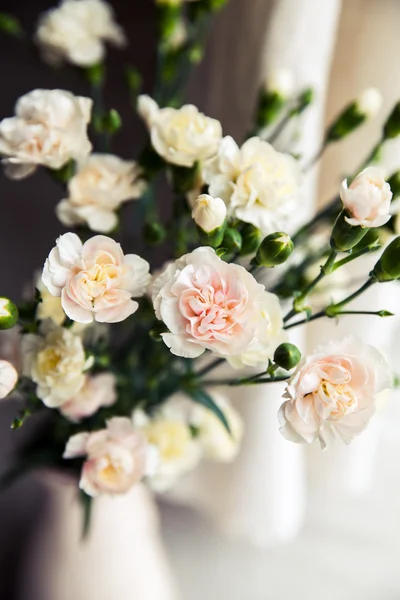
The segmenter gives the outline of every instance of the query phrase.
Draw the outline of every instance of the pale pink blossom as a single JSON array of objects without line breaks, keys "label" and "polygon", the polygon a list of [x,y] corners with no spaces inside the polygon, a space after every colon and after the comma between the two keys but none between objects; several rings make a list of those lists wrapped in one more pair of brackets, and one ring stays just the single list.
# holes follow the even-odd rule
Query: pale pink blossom
[{"label": "pale pink blossom", "polygon": [[368,167],[360,173],[356,177],[348,187],[346,179],[341,183],[340,194],[344,207],[348,212],[350,216],[344,219],[352,226],[373,227],[380,227],[389,221],[390,217],[390,206],[392,197],[392,193],[389,185],[382,176],[380,171],[374,167]]},{"label": "pale pink blossom", "polygon": [[123,417],[115,417],[107,421],[107,428],[92,433],[82,432],[71,437],[67,443],[63,458],[70,459],[82,456],[86,457],[82,470],[79,487],[87,494],[94,497],[101,493],[119,494],[127,492],[133,485],[141,480],[146,473],[147,449],[146,438],[142,432],[134,430],[130,419]]},{"label": "pale pink blossom", "polygon": [[16,370],[13,365],[9,362],[4,360],[0,360],[0,399],[5,398],[14,388],[18,380],[18,374]]},{"label": "pale pink blossom", "polygon": [[374,413],[377,394],[390,387],[390,374],[385,360],[378,350],[353,337],[348,337],[338,342],[332,342],[315,353],[302,359],[289,381],[284,395],[287,399],[280,408],[278,415],[282,435],[291,441],[301,443],[311,443],[318,439],[323,449],[336,432],[347,445],[357,435],[363,431]]},{"label": "pale pink blossom", "polygon": [[110,238],[102,235],[95,236],[83,244],[77,234],[67,233],[59,237],[45,264],[41,280],[54,296],[61,296],[62,307],[69,318],[80,323],[103,322],[113,323],[122,321],[137,310],[139,304],[131,298],[143,296],[149,282],[149,263],[137,255],[124,255],[120,245]]},{"label": "pale pink blossom", "polygon": [[239,356],[249,349],[255,340],[270,345],[270,340],[263,336],[268,329],[269,312],[266,296],[274,296],[265,290],[246,269],[233,263],[229,264],[221,260],[212,248],[202,247],[184,256],[168,266],[152,284],[152,297],[157,318],[164,322],[170,331],[161,335],[173,354],[193,358],[201,355],[207,348],[219,356]]},{"label": "pale pink blossom", "polygon": [[69,400],[60,407],[62,414],[72,421],[78,421],[93,414],[102,407],[110,406],[114,404],[117,400],[115,376],[111,373],[102,373],[92,376],[87,376],[86,380],[82,388]]}]

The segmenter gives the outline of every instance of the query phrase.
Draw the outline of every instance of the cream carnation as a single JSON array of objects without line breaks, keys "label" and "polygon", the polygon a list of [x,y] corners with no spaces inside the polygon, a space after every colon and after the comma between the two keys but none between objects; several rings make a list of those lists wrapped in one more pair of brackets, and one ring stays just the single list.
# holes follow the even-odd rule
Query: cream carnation
[{"label": "cream carnation", "polygon": [[280,408],[278,415],[282,435],[292,442],[311,443],[318,439],[323,449],[335,433],[347,444],[357,435],[363,431],[374,413],[377,394],[390,387],[390,376],[387,364],[379,351],[356,338],[348,337],[339,342],[333,342],[324,348],[320,348],[317,353],[302,359],[289,381],[284,395],[287,399]]},{"label": "cream carnation", "polygon": [[374,167],[368,167],[356,176],[348,188],[346,179],[341,183],[340,194],[345,209],[349,212],[350,216],[345,219],[350,225],[366,227],[379,227],[385,224],[391,218],[390,211],[390,205],[392,197],[390,186],[384,179],[378,169]]},{"label": "cream carnation", "polygon": [[62,414],[72,421],[78,421],[93,414],[102,407],[112,406],[117,401],[116,386],[116,381],[115,376],[111,373],[101,373],[93,376],[87,376],[83,386],[75,395],[60,407]]},{"label": "cream carnation", "polygon": [[87,127],[91,116],[92,102],[90,98],[75,96],[71,92],[60,90],[45,90],[37,89],[22,96],[17,102],[15,110],[16,117],[3,119],[0,124],[0,154],[7,157],[3,161],[7,175],[15,179],[23,178],[35,171],[38,165],[42,165],[52,169],[59,169],[72,159],[79,160],[90,152],[91,144],[87,136]]},{"label": "cream carnation", "polygon": [[138,98],[138,111],[146,123],[150,133],[152,144],[157,153],[169,163],[190,168],[198,161],[203,161],[216,154],[222,135],[222,129],[219,121],[205,116],[194,105],[185,105],[179,109],[169,108],[160,108],[155,101],[145,94]]},{"label": "cream carnation", "polygon": [[58,8],[51,9],[43,14],[39,21],[35,39],[41,50],[44,58],[49,62],[55,64],[66,61],[81,67],[88,67],[101,61],[105,54],[105,42],[109,42],[117,46],[123,46],[126,42],[126,37],[121,27],[115,22],[113,11],[110,5],[103,0],[64,0]]},{"label": "cream carnation", "polygon": [[221,356],[239,356],[246,352],[261,334],[263,343],[268,342],[260,332],[264,332],[269,320],[267,303],[270,296],[248,271],[239,265],[226,263],[220,259],[212,248],[204,247],[182,257],[168,266],[152,285],[152,298],[157,318],[164,322],[170,332],[162,334],[163,339],[173,354],[190,358],[198,357],[208,349]]},{"label": "cream carnation", "polygon": [[141,480],[146,473],[147,451],[145,436],[140,432],[133,429],[130,419],[122,417],[115,417],[107,422],[107,428],[93,433],[84,432],[75,435],[69,439],[64,453],[63,458],[70,459],[82,456],[86,456],[81,475],[79,487],[87,494],[94,497],[102,493],[117,494],[127,492],[133,485]]},{"label": "cream carnation", "polygon": [[113,323],[122,321],[137,310],[139,304],[131,298],[143,296],[149,282],[149,263],[137,255],[124,255],[120,245],[110,238],[99,235],[92,238],[83,244],[76,234],[68,233],[59,237],[45,264],[42,276],[43,283],[54,296],[61,296],[62,307],[69,318],[80,323],[103,322]]},{"label": "cream carnation", "polygon": [[148,443],[154,451],[152,473],[149,482],[150,487],[156,491],[161,492],[165,491],[173,486],[177,480],[195,468],[201,459],[202,455],[202,448],[198,441],[193,438],[188,421],[188,404],[186,399],[186,404],[181,402],[182,396],[178,394],[164,404],[160,410],[150,418],[143,412],[139,410],[134,413],[133,418],[134,425],[142,430]]},{"label": "cream carnation", "polygon": [[77,171],[68,184],[69,197],[61,201],[57,207],[56,212],[61,222],[67,226],[73,226],[85,223],[94,231],[105,233],[109,232],[117,226],[118,220],[116,212],[122,203],[141,196],[145,188],[145,182],[140,177],[140,169],[135,161],[125,161],[116,156],[107,154],[91,154],[88,158],[79,164]]},{"label": "cream carnation", "polygon": [[48,320],[41,325],[40,335],[32,334],[24,335],[22,343],[23,365],[23,374],[33,380],[37,385],[37,396],[42,399],[43,403],[50,408],[59,407],[80,391],[85,382],[85,371],[91,366],[93,358],[86,359],[85,352],[81,338],[65,328],[57,327]]},{"label": "cream carnation", "polygon": [[4,360],[0,360],[0,399],[5,398],[14,388],[17,383],[18,379],[18,374],[16,370],[13,365],[9,362]]},{"label": "cream carnation", "polygon": [[296,202],[299,198],[300,188],[300,170],[297,162],[292,156],[275,151],[271,145],[256,137],[248,139],[240,149],[231,137],[227,136],[222,140],[216,157],[206,163],[203,170],[204,181],[209,185],[209,193],[213,196],[222,198],[227,205],[228,217],[235,218],[250,223],[259,228],[266,234],[279,230],[286,229],[291,216],[296,207]]}]

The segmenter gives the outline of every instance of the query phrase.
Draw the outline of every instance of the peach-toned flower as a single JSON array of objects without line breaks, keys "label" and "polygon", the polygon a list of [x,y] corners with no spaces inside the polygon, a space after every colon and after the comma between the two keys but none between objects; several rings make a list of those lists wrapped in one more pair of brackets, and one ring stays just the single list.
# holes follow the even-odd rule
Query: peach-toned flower
[{"label": "peach-toned flower", "polygon": [[267,293],[263,285],[259,284],[249,272],[239,265],[226,263],[220,259],[212,248],[204,247],[182,257],[168,266],[152,285],[152,297],[157,318],[164,322],[170,331],[161,335],[173,354],[193,358],[200,356],[207,348],[219,356],[237,356],[243,354],[265,329],[268,324],[268,308],[265,302]]},{"label": "peach-toned flower", "polygon": [[137,310],[139,304],[131,298],[144,296],[149,280],[149,263],[137,255],[124,255],[120,245],[108,237],[99,235],[92,238],[83,244],[76,234],[68,233],[59,237],[45,264],[42,276],[43,283],[54,296],[61,296],[62,307],[69,318],[80,323],[91,323],[92,321],[113,323],[122,321]]},{"label": "peach-toned flower", "polygon": [[4,360],[0,360],[0,399],[5,398],[14,388],[18,380],[18,374],[16,370],[13,365],[9,362]]},{"label": "peach-toned flower", "polygon": [[344,207],[351,216],[344,219],[351,225],[366,227],[379,227],[385,224],[391,218],[390,209],[392,194],[389,183],[385,181],[380,172],[376,167],[368,167],[356,176],[348,188],[346,179],[341,183],[340,194]]},{"label": "peach-toned flower", "polygon": [[157,153],[169,163],[190,168],[198,161],[203,161],[216,154],[222,135],[222,130],[220,122],[204,115],[193,105],[185,105],[178,109],[170,108],[160,108],[154,100],[146,95],[141,95],[138,100],[138,111],[146,123],[150,133],[152,144]]},{"label": "peach-toned flower", "polygon": [[29,175],[40,165],[53,169],[59,169],[72,159],[78,160],[87,155],[91,149],[91,144],[87,136],[87,126],[90,120],[93,101],[90,98],[75,96],[70,92],[62,90],[48,90],[36,89],[22,96],[17,102],[15,110],[16,117],[3,119],[0,124],[0,154],[6,157],[3,161],[6,174],[13,179],[20,179]]},{"label": "peach-toned flower", "polygon": [[53,408],[58,407],[67,401],[81,389],[85,381],[85,372],[92,364],[94,358],[86,358],[83,344],[81,338],[69,329],[58,327],[50,320],[46,320],[42,324],[39,331],[40,335],[32,334],[23,335],[22,345],[23,363],[23,374],[33,380],[37,385],[36,393],[46,406]]},{"label": "peach-toned flower", "polygon": [[85,382],[80,390],[70,399],[65,402],[60,408],[62,414],[72,421],[78,421],[95,413],[99,408],[113,405],[117,400],[115,376],[111,373],[102,373],[92,376],[87,376]]},{"label": "peach-toned flower", "polygon": [[67,226],[73,226],[85,223],[94,231],[106,233],[117,227],[118,219],[116,212],[122,203],[141,196],[145,188],[145,181],[140,178],[141,172],[139,166],[133,161],[127,161],[110,154],[101,154],[93,153],[87,159],[80,162],[75,174],[68,183],[68,197],[60,202],[56,209],[57,215],[62,223]]},{"label": "peach-toned flower", "polygon": [[323,348],[318,349],[317,353],[302,359],[289,381],[284,395],[287,399],[280,408],[278,415],[282,435],[291,441],[303,443],[311,443],[318,439],[323,449],[336,432],[345,443],[350,443],[353,438],[364,430],[374,413],[377,394],[389,388],[391,383],[388,365],[378,350],[355,338],[348,337],[338,342],[332,342]]},{"label": "peach-toned flower", "polygon": [[67,443],[63,458],[70,459],[82,456],[86,456],[81,475],[79,487],[87,494],[94,497],[101,493],[117,494],[127,492],[133,485],[141,480],[146,473],[147,451],[146,439],[142,432],[134,430],[130,419],[122,417],[115,417],[107,421],[107,428],[93,433],[83,432],[72,436]]},{"label": "peach-toned flower", "polygon": [[35,39],[41,50],[45,60],[52,64],[58,64],[64,60],[81,67],[86,67],[99,63],[105,56],[105,42],[109,42],[117,46],[123,46],[126,42],[126,37],[121,27],[115,22],[112,7],[103,0],[63,0],[59,7],[51,9],[41,15],[36,33]]}]

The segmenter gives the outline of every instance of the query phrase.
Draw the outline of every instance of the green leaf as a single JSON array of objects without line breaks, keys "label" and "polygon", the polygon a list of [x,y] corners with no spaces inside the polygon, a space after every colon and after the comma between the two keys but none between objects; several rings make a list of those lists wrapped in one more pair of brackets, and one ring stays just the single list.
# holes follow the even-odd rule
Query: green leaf
[{"label": "green leaf", "polygon": [[201,389],[187,389],[186,392],[192,399],[195,402],[203,406],[213,412],[216,417],[220,420],[230,435],[231,431],[228,422],[223,412],[214,401],[208,393]]},{"label": "green leaf", "polygon": [[89,533],[91,521],[93,501],[93,498],[81,490],[80,489],[79,496],[83,512],[82,540],[86,539]]},{"label": "green leaf", "polygon": [[393,316],[395,315],[391,312],[386,310],[382,310],[378,312],[377,311],[377,315],[381,317],[386,317]]},{"label": "green leaf", "polygon": [[0,13],[0,31],[1,31],[7,34],[18,38],[22,38],[25,34],[21,25],[18,19],[12,15],[8,13]]}]

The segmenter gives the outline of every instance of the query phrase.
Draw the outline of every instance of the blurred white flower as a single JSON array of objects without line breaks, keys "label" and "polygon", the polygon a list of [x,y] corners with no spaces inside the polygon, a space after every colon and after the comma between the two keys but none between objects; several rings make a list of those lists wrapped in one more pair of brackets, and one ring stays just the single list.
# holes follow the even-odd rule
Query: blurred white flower
[{"label": "blurred white flower", "polygon": [[300,182],[300,169],[298,163],[292,156],[275,151],[271,145],[257,137],[249,138],[240,149],[232,138],[228,136],[222,140],[216,157],[204,164],[203,175],[204,181],[209,184],[209,193],[213,196],[222,198],[227,205],[228,217],[233,217],[252,224],[262,230],[265,235],[278,230],[287,230],[294,213],[299,208]]},{"label": "blurred white flower", "polygon": [[72,436],[67,443],[63,458],[67,459],[86,456],[81,475],[79,486],[85,493],[93,497],[102,493],[119,494],[127,492],[133,485],[141,480],[146,473],[147,453],[147,446],[145,436],[139,431],[134,430],[130,419],[122,417],[115,417],[107,421],[107,428],[93,433],[83,432]]},{"label": "blurred white flower", "polygon": [[353,337],[348,337],[338,342],[331,342],[327,346],[319,348],[316,353],[302,359],[289,381],[284,395],[287,399],[280,408],[278,415],[282,435],[289,440],[298,443],[311,443],[318,439],[323,449],[336,432],[347,445],[353,438],[364,430],[375,411],[375,405],[378,394],[391,386],[391,381],[388,365],[378,350]]},{"label": "blurred white flower", "polygon": [[103,0],[64,0],[59,7],[50,10],[41,15],[37,29],[35,39],[42,52],[44,59],[51,63],[56,64],[66,61],[81,67],[88,67],[100,62],[105,56],[105,42],[109,42],[117,46],[124,46],[126,42],[126,37],[121,27],[115,22],[112,7]]},{"label": "blurred white flower", "polygon": [[39,334],[27,334],[23,336],[22,344],[23,366],[23,374],[33,380],[37,385],[37,396],[42,399],[43,403],[50,408],[59,407],[77,393],[83,386],[85,382],[85,371],[93,364],[93,358],[86,358],[81,338],[65,328],[55,326],[52,321],[48,320],[42,323]]},{"label": "blurred white flower", "polygon": [[226,206],[223,200],[219,198],[215,198],[207,194],[203,194],[198,197],[192,211],[192,217],[197,225],[206,233],[210,233],[216,229],[222,227],[225,221],[227,211]]},{"label": "blurred white flower", "polygon": [[357,107],[359,112],[369,118],[376,116],[380,111],[382,107],[383,102],[383,98],[381,93],[378,89],[374,88],[367,88],[359,96],[356,101]]},{"label": "blurred white flower", "polygon": [[4,360],[0,360],[0,399],[5,398],[14,388],[18,380],[18,374],[14,366],[9,362]]},{"label": "blurred white flower", "polygon": [[291,97],[294,91],[294,76],[292,71],[288,69],[280,68],[282,69],[273,69],[269,74],[266,79],[265,86],[267,92],[273,92],[285,99],[287,99]]},{"label": "blurred white flower", "polygon": [[389,185],[382,176],[380,171],[374,167],[368,167],[356,176],[348,188],[346,179],[342,182],[340,190],[340,195],[345,209],[349,212],[350,217],[344,218],[350,225],[368,227],[379,227],[388,222],[391,217],[390,212],[390,206],[392,197],[392,193]]},{"label": "blurred white flower", "polygon": [[165,403],[156,414],[149,417],[141,410],[135,411],[133,418],[134,426],[139,427],[146,437],[148,444],[152,446],[155,452],[153,471],[149,479],[149,484],[152,489],[159,492],[165,491],[172,487],[178,479],[195,468],[201,459],[202,449],[198,441],[193,438],[188,421],[188,401],[181,402],[182,395],[178,394]]},{"label": "blurred white flower", "polygon": [[222,135],[222,128],[219,121],[205,116],[194,105],[184,105],[180,109],[170,108],[160,108],[154,100],[145,94],[138,97],[138,112],[146,123],[150,133],[152,145],[157,153],[169,163],[190,168],[198,161],[203,161],[213,156],[217,151]]},{"label": "blurred white flower", "polygon": [[117,401],[116,386],[116,381],[115,376],[111,373],[101,373],[93,376],[87,376],[83,386],[73,397],[61,405],[60,410],[62,414],[70,420],[75,422],[92,415],[100,408],[113,405]]},{"label": "blurred white flower", "polygon": [[138,309],[138,303],[131,298],[143,296],[150,280],[149,263],[137,255],[124,255],[120,245],[109,237],[98,235],[90,239],[83,244],[76,234],[68,233],[59,237],[44,266],[42,280],[50,292],[56,296],[61,296],[62,307],[69,318],[80,323],[91,323],[95,320],[100,323],[114,323],[124,320]]},{"label": "blurred white flower", "polygon": [[37,89],[22,96],[17,102],[15,110],[16,117],[3,119],[0,123],[0,155],[7,157],[2,161],[5,166],[5,174],[14,179],[20,179],[29,175],[40,165],[53,169],[59,169],[72,159],[78,160],[87,155],[91,149],[91,144],[87,136],[87,126],[90,120],[93,101],[89,98],[74,95],[68,91],[60,90],[45,90]]},{"label": "blurred white flower", "polygon": [[77,171],[68,184],[69,196],[58,204],[56,209],[57,215],[62,223],[67,226],[73,226],[85,223],[94,231],[108,233],[116,227],[118,222],[116,212],[123,202],[141,197],[146,185],[144,180],[140,178],[141,172],[136,162],[124,160],[116,156],[108,154],[94,154],[78,164]]},{"label": "blurred white flower", "polygon": [[190,402],[192,408],[190,416],[190,424],[196,429],[196,439],[201,444],[205,457],[214,461],[227,463],[233,461],[239,452],[243,434],[244,425],[241,417],[237,410],[233,407],[228,398],[216,389],[207,389],[209,394],[218,407],[222,410],[230,428],[230,434],[227,430],[219,418],[210,410],[198,404]]}]

